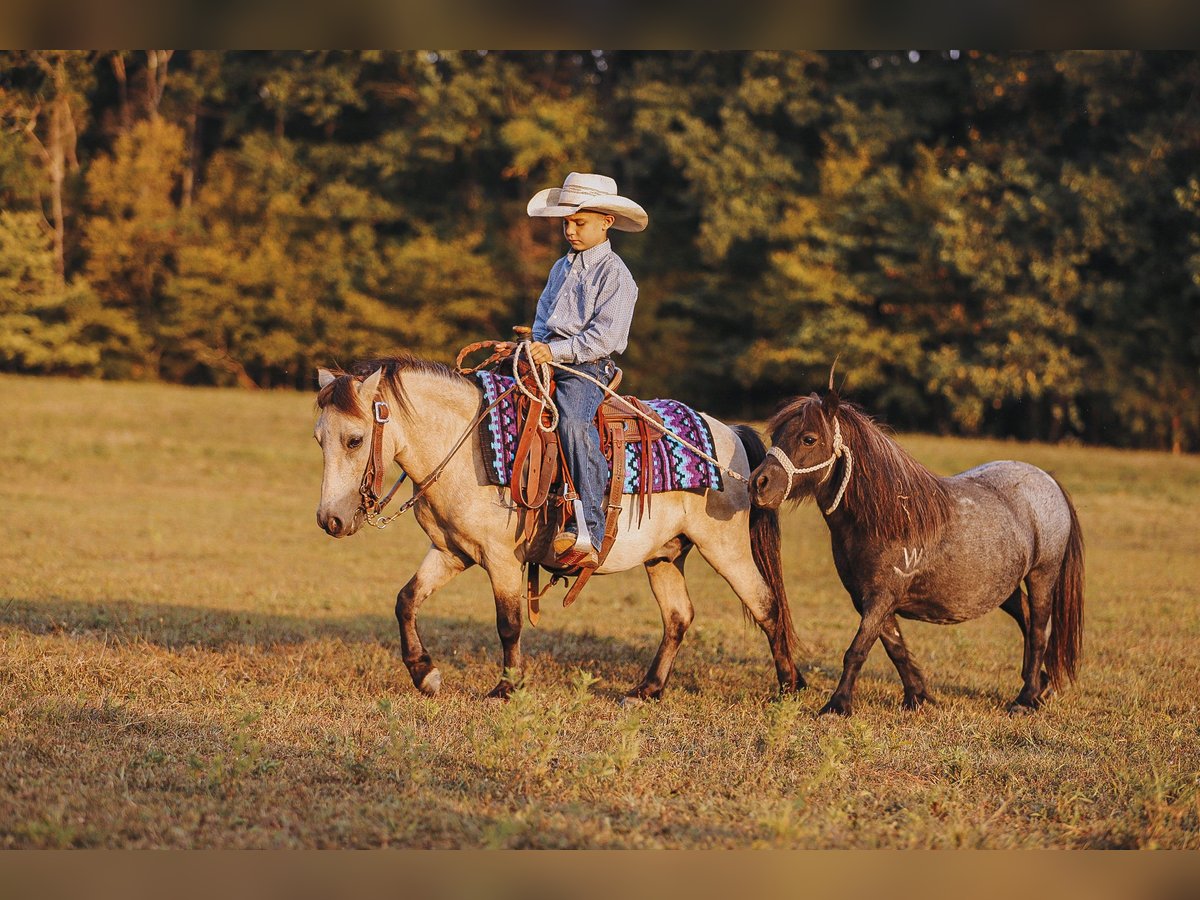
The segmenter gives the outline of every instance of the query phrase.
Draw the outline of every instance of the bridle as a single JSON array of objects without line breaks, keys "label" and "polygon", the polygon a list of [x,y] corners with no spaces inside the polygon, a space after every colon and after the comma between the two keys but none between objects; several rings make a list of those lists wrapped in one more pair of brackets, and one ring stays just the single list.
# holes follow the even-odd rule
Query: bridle
[{"label": "bridle", "polygon": [[387,464],[382,452],[382,439],[385,428],[391,421],[390,408],[380,389],[372,403],[372,434],[370,451],[360,483],[360,499],[359,511],[363,513],[367,523],[382,530],[392,521],[412,508],[438,479],[450,461],[487,415],[515,390],[514,386],[501,393],[492,403],[486,406],[467,427],[448,453],[425,480],[416,485],[415,493],[390,515],[384,517],[381,513],[408,476],[404,471],[384,497],[379,496]]},{"label": "bridle", "polygon": [[[836,461],[844,456],[846,460],[842,481],[832,505],[824,511],[831,515],[839,506],[847,487],[853,466],[853,456],[850,448],[843,440],[838,419],[834,417],[833,422],[833,443],[831,457],[820,463],[809,467],[797,468],[791,461],[784,450],[778,445],[773,446],[767,453],[768,456],[774,457],[788,475],[788,485],[784,496],[787,497],[791,492],[795,476],[809,473],[832,467]],[[824,483],[831,473],[832,469],[822,479],[820,483]]]},{"label": "bridle", "polygon": [[380,517],[381,512],[407,477],[407,472],[402,471],[400,477],[386,495],[380,498],[379,493],[381,489],[386,465],[382,452],[382,440],[385,427],[391,420],[389,405],[379,392],[372,404],[372,434],[370,451],[360,483],[360,503],[359,510],[363,512],[368,523],[375,527],[383,528],[393,519],[411,507],[417,495],[390,517]]}]

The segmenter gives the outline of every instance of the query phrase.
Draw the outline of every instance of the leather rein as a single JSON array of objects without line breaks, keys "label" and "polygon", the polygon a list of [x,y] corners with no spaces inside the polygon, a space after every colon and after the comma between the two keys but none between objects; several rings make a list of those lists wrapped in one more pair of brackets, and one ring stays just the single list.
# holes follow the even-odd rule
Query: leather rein
[{"label": "leather rein", "polygon": [[[382,441],[384,430],[391,420],[390,408],[380,389],[372,403],[372,432],[370,452],[360,484],[360,508],[368,524],[382,530],[395,519],[412,508],[438,479],[451,460],[488,414],[505,399],[516,390],[515,385],[502,393],[481,411],[467,427],[449,452],[427,477],[417,485],[414,494],[391,514],[383,517],[382,512],[409,474],[403,472],[388,492],[381,497],[380,493],[388,461],[383,458]],[[489,364],[491,360],[474,369],[465,370],[459,365],[460,374],[469,374]],[[458,362],[473,349],[478,349],[477,345],[471,345],[460,353]]]}]

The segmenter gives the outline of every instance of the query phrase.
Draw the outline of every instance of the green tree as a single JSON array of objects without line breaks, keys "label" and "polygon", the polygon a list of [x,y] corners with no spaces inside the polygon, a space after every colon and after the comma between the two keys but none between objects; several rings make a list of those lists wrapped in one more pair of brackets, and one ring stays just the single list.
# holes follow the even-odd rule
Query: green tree
[{"label": "green tree", "polygon": [[102,370],[102,352],[132,338],[130,324],[115,312],[102,306],[94,292],[79,278],[64,285],[58,277],[53,237],[37,213],[0,211],[0,370],[40,373],[99,374]]},{"label": "green tree", "polygon": [[84,244],[87,254],[85,277],[110,308],[128,317],[136,327],[139,339],[125,363],[127,375],[158,377],[164,348],[161,330],[170,313],[164,309],[164,287],[171,276],[186,225],[176,203],[185,166],[184,129],[160,118],[141,120],[118,137],[111,155],[101,155],[91,163],[87,177],[90,212]]},{"label": "green tree", "polygon": [[7,80],[1,111],[6,127],[24,135],[42,173],[37,189],[38,198],[52,229],[55,273],[61,284],[66,284],[68,238],[67,221],[71,211],[68,195],[71,177],[81,169],[76,151],[79,133],[86,121],[87,93],[94,84],[93,53],[81,51],[18,51],[7,54]]}]

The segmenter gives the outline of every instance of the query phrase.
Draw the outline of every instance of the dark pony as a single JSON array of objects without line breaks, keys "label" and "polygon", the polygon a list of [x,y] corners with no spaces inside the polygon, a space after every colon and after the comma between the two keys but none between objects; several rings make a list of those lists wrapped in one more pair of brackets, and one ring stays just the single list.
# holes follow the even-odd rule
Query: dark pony
[{"label": "dark pony", "polygon": [[1075,678],[1083,639],[1083,544],[1077,513],[1066,490],[1049,474],[1029,464],[1007,460],[987,463],[952,477],[939,477],[912,457],[856,404],[843,402],[832,388],[823,398],[815,394],[793,400],[770,421],[773,449],[752,475],[754,503],[775,509],[785,500],[815,499],[820,505],[831,533],[835,565],[862,622],[845,655],[841,680],[822,712],[851,713],[854,682],[871,646],[880,639],[903,681],[905,708],[915,708],[933,700],[900,632],[896,617],[946,624],[969,620],[998,607],[1016,619],[1024,637],[1023,688],[1009,710],[1037,709],[1052,690]]}]

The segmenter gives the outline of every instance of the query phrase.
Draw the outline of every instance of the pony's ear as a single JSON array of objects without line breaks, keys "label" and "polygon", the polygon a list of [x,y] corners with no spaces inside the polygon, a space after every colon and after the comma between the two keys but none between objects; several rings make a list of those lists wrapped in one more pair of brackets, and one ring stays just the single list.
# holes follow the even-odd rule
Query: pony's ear
[{"label": "pony's ear", "polygon": [[384,370],[380,368],[375,370],[372,374],[366,377],[358,388],[359,397],[368,404],[373,400],[377,392]]},{"label": "pony's ear", "polygon": [[840,403],[840,397],[837,391],[831,387],[821,400],[822,408],[828,418],[832,419],[837,413]]},{"label": "pony's ear", "polygon": [[337,377],[331,370],[321,367],[319,367],[317,371],[319,388],[323,389],[324,388],[335,380]]}]

